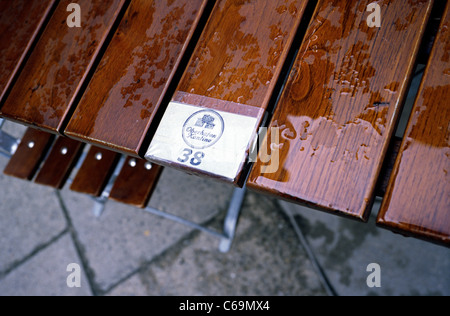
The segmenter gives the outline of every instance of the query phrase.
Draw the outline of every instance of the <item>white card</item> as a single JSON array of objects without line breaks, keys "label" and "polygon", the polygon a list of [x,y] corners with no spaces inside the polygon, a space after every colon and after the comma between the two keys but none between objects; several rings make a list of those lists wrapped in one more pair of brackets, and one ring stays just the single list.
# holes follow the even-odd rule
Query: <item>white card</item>
[{"label": "white card", "polygon": [[156,162],[182,165],[189,168],[202,171],[234,181],[245,158],[246,152],[256,133],[257,125],[257,118],[183,104],[178,102],[171,102],[168,107],[156,132],[145,157],[151,161]]}]

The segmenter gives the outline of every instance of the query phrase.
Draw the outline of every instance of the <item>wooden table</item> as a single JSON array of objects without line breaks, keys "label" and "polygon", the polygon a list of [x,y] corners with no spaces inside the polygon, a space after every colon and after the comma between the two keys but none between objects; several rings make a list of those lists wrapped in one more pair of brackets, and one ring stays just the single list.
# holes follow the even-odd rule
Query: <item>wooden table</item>
[{"label": "wooden table", "polygon": [[[82,24],[80,28],[67,26],[69,0],[33,2],[26,11],[24,0],[0,2],[0,52],[0,116],[30,126],[4,173],[58,188],[62,188],[73,169],[76,173],[71,189],[100,198],[108,197],[124,203],[145,207],[157,183],[163,165],[240,187],[245,185],[253,190],[360,221],[368,221],[375,194],[385,195],[377,224],[383,227],[448,246],[450,233],[448,177],[449,161],[449,9],[437,1],[374,1],[229,0],[191,0],[155,1],[137,0],[79,1]],[[393,135],[417,64],[417,58],[422,48],[422,61],[428,64],[404,139],[395,139]],[[434,31],[429,24],[430,14],[441,21],[439,30]],[[236,200],[242,203],[244,189]],[[434,46],[430,55],[425,48]],[[423,39],[436,38],[429,43]]]}]

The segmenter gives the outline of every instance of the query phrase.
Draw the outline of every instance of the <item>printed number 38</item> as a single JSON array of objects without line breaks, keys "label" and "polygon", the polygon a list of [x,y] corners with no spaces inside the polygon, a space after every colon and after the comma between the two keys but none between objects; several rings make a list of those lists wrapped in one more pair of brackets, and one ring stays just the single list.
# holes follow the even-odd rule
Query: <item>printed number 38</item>
[{"label": "printed number 38", "polygon": [[[182,163],[186,163],[189,161],[190,164],[194,166],[199,166],[202,162],[202,160],[205,156],[206,155],[202,152],[196,152],[195,155],[191,149],[184,149],[183,152],[182,157],[178,158],[178,161]],[[192,156],[193,154],[193,158],[191,158]]]}]

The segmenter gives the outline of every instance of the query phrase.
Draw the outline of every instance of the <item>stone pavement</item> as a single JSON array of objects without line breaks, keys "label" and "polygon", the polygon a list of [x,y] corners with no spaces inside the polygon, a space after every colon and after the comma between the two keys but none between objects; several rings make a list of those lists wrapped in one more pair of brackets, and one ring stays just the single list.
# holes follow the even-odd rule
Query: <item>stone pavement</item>
[{"label": "stone pavement", "polygon": [[[218,252],[219,239],[119,203],[109,202],[102,217],[96,218],[92,212],[93,200],[65,189],[60,192],[0,174],[0,296],[45,295],[87,296],[96,295],[189,295],[264,296],[271,295],[292,296],[327,295],[333,291],[339,295],[450,295],[450,253],[449,249],[418,240],[405,238],[375,226],[376,205],[370,223],[364,224],[315,211],[250,192],[246,196],[233,247],[228,254]],[[220,230],[233,189],[224,184],[187,175],[167,168],[149,205]],[[369,274],[366,269],[370,263],[378,263],[381,268],[381,288],[369,288],[365,282]],[[82,268],[80,289],[67,287],[67,265],[77,263]],[[24,127],[7,122],[4,130],[20,138]],[[4,169],[8,159],[0,156],[0,170]]]}]

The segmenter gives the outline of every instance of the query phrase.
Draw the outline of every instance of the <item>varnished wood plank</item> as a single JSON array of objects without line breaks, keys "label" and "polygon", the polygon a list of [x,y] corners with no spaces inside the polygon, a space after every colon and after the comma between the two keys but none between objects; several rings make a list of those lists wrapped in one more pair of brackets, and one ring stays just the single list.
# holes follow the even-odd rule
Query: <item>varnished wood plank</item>
[{"label": "varnished wood plank", "polygon": [[142,208],[146,207],[150,199],[154,189],[155,188],[163,168],[157,165],[148,162],[144,160],[131,157],[128,157],[118,176],[115,181],[112,189],[109,198],[115,201]]},{"label": "varnished wood plank", "polygon": [[54,0],[40,0],[36,1],[22,0],[2,0],[0,3],[0,105],[6,93],[12,83],[32,45],[39,33],[49,13],[55,2]]},{"label": "varnished wood plank", "polygon": [[31,180],[34,176],[50,147],[55,137],[51,134],[34,129],[28,128],[23,137],[16,151],[9,161],[4,171],[6,175],[15,177],[26,180]]},{"label": "varnished wood plank", "polygon": [[381,27],[369,27],[367,22],[370,12],[366,11],[371,1],[344,1],[322,0],[318,5],[270,125],[269,135],[266,139],[272,154],[270,166],[259,159],[252,170],[248,183],[250,188],[275,195],[292,201],[306,204],[323,210],[361,220],[368,220],[378,178],[410,80],[420,43],[432,6],[432,1],[418,1],[414,2],[390,1],[379,2],[382,20]]},{"label": "varnished wood plank", "polygon": [[162,102],[188,46],[207,3],[207,0],[190,0],[158,1],[136,0],[131,3],[95,74],[64,133],[70,137],[112,148],[131,155],[137,156],[152,122]]},{"label": "varnished wood plank", "polygon": [[[208,22],[178,87],[146,154],[146,158],[157,163],[187,170],[188,172],[215,177],[236,184],[241,180],[249,146],[269,104],[307,5],[307,1],[267,0],[249,1],[227,0],[218,0]],[[198,122],[196,132],[212,139],[206,139],[203,145],[213,144],[197,154],[204,157],[201,163],[187,159],[179,159],[189,151],[204,147],[200,144],[195,145],[182,140],[182,134],[192,127],[185,124],[196,111],[202,115],[194,120],[206,119],[215,122],[202,127]]]},{"label": "varnished wood plank", "polygon": [[378,225],[388,228],[406,235],[418,237],[448,246],[450,246],[450,146],[450,105],[450,12],[448,4],[426,69],[399,154],[389,184],[387,192],[378,217]]},{"label": "varnished wood plank", "polygon": [[71,185],[70,189],[77,192],[94,196],[100,196],[107,184],[119,160],[120,156],[118,153],[92,146],[76,175]]},{"label": "varnished wood plank", "polygon": [[63,137],[58,137],[44,162],[35,179],[35,182],[39,184],[49,186],[58,189],[62,189],[76,164],[81,154],[84,145],[80,142]]},{"label": "varnished wood plank", "polygon": [[31,125],[47,131],[55,133],[59,132],[66,117],[69,113],[78,93],[81,88],[125,1],[121,0],[94,1],[84,0],[77,1],[81,8],[81,27],[70,28],[66,23],[69,13],[66,7],[73,1],[63,0],[58,5],[48,24],[28,60],[0,111],[1,115],[7,118],[27,125]]}]

